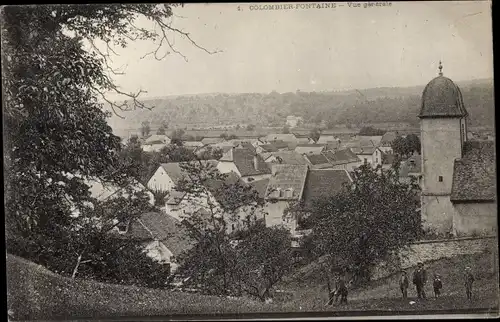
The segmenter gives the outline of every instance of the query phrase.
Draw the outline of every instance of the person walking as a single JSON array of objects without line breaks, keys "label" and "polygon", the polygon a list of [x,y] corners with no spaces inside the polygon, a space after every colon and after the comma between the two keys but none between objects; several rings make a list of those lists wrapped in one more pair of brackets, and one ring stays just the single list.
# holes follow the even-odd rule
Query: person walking
[{"label": "person walking", "polygon": [[442,283],[441,278],[439,274],[434,274],[433,286],[435,298],[439,298],[441,293],[442,285],[443,287]]},{"label": "person walking", "polygon": [[470,300],[472,300],[472,286],[475,280],[470,267],[466,267],[465,270],[465,283],[467,299]]},{"label": "person walking", "polygon": [[403,299],[406,299],[407,297],[407,291],[409,286],[409,282],[408,278],[407,273],[404,269],[400,278],[400,287],[402,294]]},{"label": "person walking", "polygon": [[425,285],[427,281],[427,275],[426,271],[422,262],[418,262],[417,264],[417,268],[414,273],[413,276],[413,283],[416,287],[417,295],[420,300],[420,298],[424,299],[426,298],[425,289]]},{"label": "person walking", "polygon": [[347,304],[347,300],[348,292],[347,285],[345,281],[345,277],[343,278],[341,278],[338,285],[337,293],[337,297],[340,296],[340,303],[343,304],[343,303]]}]

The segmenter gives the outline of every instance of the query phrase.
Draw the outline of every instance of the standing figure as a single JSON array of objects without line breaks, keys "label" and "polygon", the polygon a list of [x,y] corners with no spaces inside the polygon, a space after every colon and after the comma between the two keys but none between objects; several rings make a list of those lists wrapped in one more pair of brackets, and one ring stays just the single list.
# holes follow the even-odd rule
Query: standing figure
[{"label": "standing figure", "polygon": [[471,271],[471,269],[470,267],[466,267],[465,270],[465,283],[467,299],[470,300],[472,299],[472,286],[475,279]]},{"label": "standing figure", "polygon": [[404,269],[402,272],[402,274],[400,280],[400,287],[402,294],[403,299],[406,299],[407,297],[407,290],[409,286],[409,282],[408,278],[407,273]]},{"label": "standing figure", "polygon": [[426,298],[425,289],[425,285],[427,281],[427,274],[422,262],[418,262],[417,267],[413,275],[413,283],[416,287],[417,294],[418,298],[422,298],[424,299]]},{"label": "standing figure", "polygon": [[436,298],[440,297],[442,287],[442,283],[441,278],[439,274],[434,274],[433,286],[435,297]]}]

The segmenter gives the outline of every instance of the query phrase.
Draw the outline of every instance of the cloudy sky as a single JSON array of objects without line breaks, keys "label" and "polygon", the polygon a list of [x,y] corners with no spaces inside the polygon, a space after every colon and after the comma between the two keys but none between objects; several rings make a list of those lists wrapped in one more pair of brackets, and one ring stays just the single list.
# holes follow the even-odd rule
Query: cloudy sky
[{"label": "cloudy sky", "polygon": [[[454,2],[441,1],[437,2],[394,2],[391,7],[349,8],[347,4],[333,9],[250,10],[249,4],[189,4],[175,10],[172,25],[189,33],[198,44],[208,49],[222,51],[211,56],[180,37],[174,37],[175,45],[187,58],[187,63],[180,55],[171,54],[159,62],[152,57],[139,58],[154,49],[156,45],[149,41],[137,42],[117,52],[121,55],[114,60],[114,67],[126,66],[125,75],[116,78],[118,84],[128,91],[146,90],[149,97],[172,95],[221,92],[263,92],[315,91],[378,87],[423,85],[437,75],[438,61],[443,60],[443,73],[455,81],[493,77],[491,4],[487,1],[464,1]],[[152,23],[138,20],[137,26],[152,27]]]}]

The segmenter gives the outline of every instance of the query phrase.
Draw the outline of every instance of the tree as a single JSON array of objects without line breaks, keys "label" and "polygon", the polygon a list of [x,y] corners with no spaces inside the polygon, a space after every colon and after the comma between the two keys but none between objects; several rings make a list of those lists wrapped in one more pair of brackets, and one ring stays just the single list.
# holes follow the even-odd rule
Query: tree
[{"label": "tree", "polygon": [[243,184],[240,180],[228,183],[226,174],[222,174],[210,163],[196,161],[187,163],[181,166],[186,174],[186,178],[180,181],[177,189],[186,192],[191,209],[183,221],[189,232],[189,237],[196,242],[194,247],[181,258],[182,264],[179,269],[179,273],[190,277],[188,284],[200,288],[208,294],[225,295],[241,295],[241,289],[236,270],[235,270],[237,258],[235,248],[231,245],[231,241],[229,225],[233,223],[251,225],[263,203],[251,186]]},{"label": "tree", "polygon": [[146,137],[149,136],[151,130],[150,127],[150,123],[147,121],[145,121],[141,123],[141,133],[142,137]]},{"label": "tree", "polygon": [[183,144],[183,136],[185,135],[185,131],[182,129],[177,129],[173,131],[172,132],[170,136],[171,142],[171,144],[179,146],[182,146]]},{"label": "tree", "polygon": [[363,136],[380,136],[385,134],[386,132],[386,131],[378,129],[368,126],[369,127],[364,127],[359,131],[358,135]]},{"label": "tree", "polygon": [[316,142],[318,141],[321,135],[321,131],[317,128],[314,128],[310,133],[310,138],[314,140]]},{"label": "tree", "polygon": [[414,180],[409,184],[399,182],[397,171],[389,170],[383,170],[380,166],[374,169],[368,165],[364,165],[354,171],[354,183],[345,187],[339,194],[332,198],[320,200],[308,210],[313,229],[310,237],[313,247],[312,251],[316,258],[326,255],[330,259],[329,266],[334,271],[353,274],[355,282],[369,280],[372,267],[378,262],[389,257],[391,253],[405,247],[411,242],[418,239],[422,231],[419,211],[420,203],[418,196],[419,186]]},{"label": "tree", "polygon": [[156,134],[161,135],[165,135],[166,131],[164,127],[162,126],[160,126],[157,131]]},{"label": "tree", "polygon": [[420,153],[421,149],[421,143],[419,137],[415,134],[412,133],[412,134],[407,135],[406,138],[405,137],[407,143],[409,152],[411,153],[416,152]]},{"label": "tree", "polygon": [[394,153],[400,156],[400,157],[404,157],[408,156],[411,152],[411,148],[408,143],[409,143],[404,137],[400,136],[398,136],[391,144],[391,148],[393,149]]},{"label": "tree", "polygon": [[225,133],[220,134],[220,138],[227,140],[228,138],[228,134],[224,132]]},{"label": "tree", "polygon": [[227,136],[227,140],[229,140],[238,139],[238,138],[235,134],[231,134]]},{"label": "tree", "polygon": [[[122,110],[147,107],[137,99],[142,92],[127,94],[114,84],[113,76],[120,73],[109,64],[115,46],[126,47],[129,42],[137,39],[158,41],[160,47],[152,53],[158,60],[164,45],[179,55],[170,39],[173,33],[180,34],[198,48],[208,51],[194,42],[188,34],[171,26],[169,18],[175,5],[134,4],[84,5],[8,6],[2,8],[2,83],[4,91],[4,124],[6,132],[4,147],[5,208],[7,243],[11,252],[21,254],[40,264],[48,266],[64,257],[65,262],[74,264],[74,241],[79,240],[78,226],[80,219],[71,217],[72,211],[91,212],[86,205],[92,201],[86,179],[95,178],[121,186],[129,184],[128,168],[120,159],[120,141],[106,122],[105,107],[117,114]],[[95,234],[93,229],[89,236],[98,236],[91,240],[98,246],[86,251],[91,258],[106,254],[107,234]],[[134,22],[140,17],[151,20],[157,28],[138,28]],[[108,99],[108,92],[114,92],[127,99],[122,103]],[[144,135],[150,132],[145,125]]]},{"label": "tree", "polygon": [[290,133],[290,129],[288,125],[285,125],[282,130],[283,135],[284,134],[288,134]]},{"label": "tree", "polygon": [[251,124],[247,125],[247,126],[246,130],[249,131],[254,131],[255,129],[255,125]]},{"label": "tree", "polygon": [[237,272],[238,282],[242,291],[263,301],[271,297],[271,289],[288,273],[292,266],[291,236],[289,231],[285,228],[275,226],[273,227],[266,227],[264,221],[258,221],[249,229],[246,235],[236,247],[236,253],[237,259],[235,268]]}]

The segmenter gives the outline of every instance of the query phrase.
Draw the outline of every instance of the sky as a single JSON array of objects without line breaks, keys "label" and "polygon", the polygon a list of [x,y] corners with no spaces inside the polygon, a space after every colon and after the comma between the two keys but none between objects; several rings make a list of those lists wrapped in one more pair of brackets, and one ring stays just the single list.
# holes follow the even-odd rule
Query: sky
[{"label": "sky", "polygon": [[[266,92],[325,91],[379,87],[424,85],[438,74],[438,63],[442,59],[444,75],[456,81],[493,77],[493,64],[491,2],[487,1],[438,1],[434,2],[395,2],[386,7],[352,8],[346,2],[337,4],[337,8],[307,9],[296,8],[296,3],[291,4],[291,9],[263,10],[265,3],[255,4],[190,4],[174,9],[171,26],[187,32],[199,45],[217,53],[209,54],[179,36],[171,35],[176,47],[187,59],[173,53],[158,61],[151,56],[140,58],[158,46],[151,41],[136,41],[124,49],[117,50],[118,56],[112,61],[115,68],[126,66],[124,75],[115,77],[117,84],[127,92],[145,90],[144,97],[223,92],[228,93],[253,92]],[[138,20],[135,25],[153,29],[153,22]],[[252,10],[259,4],[262,10]]]}]

